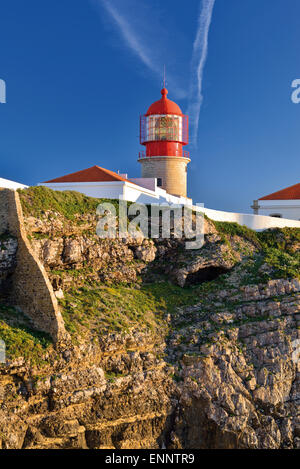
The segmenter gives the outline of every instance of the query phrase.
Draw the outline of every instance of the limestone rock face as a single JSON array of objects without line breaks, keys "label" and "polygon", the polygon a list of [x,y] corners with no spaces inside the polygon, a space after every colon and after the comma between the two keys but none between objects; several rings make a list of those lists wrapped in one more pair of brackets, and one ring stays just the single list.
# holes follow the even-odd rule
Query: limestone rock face
[{"label": "limestone rock face", "polygon": [[209,232],[205,238],[205,243],[202,249],[198,250],[193,250],[184,253],[184,255],[179,256],[170,264],[169,269],[170,275],[179,286],[184,287],[185,285],[198,284],[207,281],[213,280],[220,275],[225,273],[232,269],[237,262],[240,262],[251,253],[255,252],[256,248],[252,243],[239,240],[239,246],[236,250],[237,237],[232,239],[231,243],[224,243],[218,234]]},{"label": "limestone rock face", "polygon": [[135,250],[135,254],[136,258],[146,262],[151,262],[155,260],[157,249],[154,245],[153,241],[151,240],[145,240],[145,241],[142,245],[137,247]]},{"label": "limestone rock face", "polygon": [[[298,281],[278,280],[267,285],[258,285],[261,299],[249,300],[251,288],[224,289],[207,295],[205,303],[177,309],[168,319],[173,331],[166,341],[151,332],[137,330],[100,336],[98,343],[84,344],[63,349],[51,359],[50,368],[44,370],[42,376],[22,360],[0,367],[0,399],[2,406],[0,424],[0,432],[3,448],[225,448],[239,448],[270,449],[299,447],[300,424],[299,415],[300,377],[299,371],[300,347],[299,329],[300,319],[300,298]],[[273,297],[274,288],[284,294]]]},{"label": "limestone rock face", "polygon": [[[26,227],[31,238],[31,246],[47,270],[54,289],[58,290],[64,286],[61,278],[51,275],[51,270],[70,270],[89,269],[89,277],[97,281],[130,283],[135,282],[139,273],[143,271],[147,263],[152,262],[156,256],[156,248],[151,240],[145,239],[142,233],[137,237],[128,236],[123,238],[109,239],[100,239],[96,234],[96,214],[94,217],[90,215],[84,216],[80,224],[63,221],[55,212],[47,212],[41,220],[31,217],[25,219]],[[80,285],[80,274],[77,281]]]},{"label": "limestone rock face", "polygon": [[2,448],[113,448],[159,448],[166,439],[171,427],[171,418],[176,398],[176,386],[172,378],[172,367],[168,366],[158,355],[163,353],[165,343],[156,343],[157,339],[152,334],[135,330],[125,334],[113,334],[101,337],[98,345],[91,344],[63,350],[60,356],[48,371],[44,370],[43,376],[39,375],[33,376],[32,371],[24,362],[19,362],[0,368],[0,400],[2,407],[0,425],[0,439]]},{"label": "limestone rock face", "polygon": [[[63,286],[58,278],[51,276],[51,270],[68,269],[82,269],[83,266],[88,267],[93,271],[95,280],[130,283],[136,281],[137,275],[147,271],[147,265],[159,259],[159,270],[167,275],[182,287],[187,285],[212,279],[231,269],[243,256],[241,247],[249,253],[256,249],[253,245],[238,238],[227,244],[223,242],[212,222],[204,219],[204,230],[206,234],[204,247],[200,250],[185,252],[179,256],[179,250],[184,248],[185,243],[184,239],[146,239],[142,233],[137,237],[133,237],[128,234],[124,238],[108,239],[101,239],[97,237],[96,232],[97,219],[91,215],[83,216],[79,225],[62,219],[57,213],[48,211],[43,215],[43,221],[30,216],[25,219],[26,228],[31,238],[31,246],[49,273],[53,286],[57,290]],[[239,249],[235,249],[235,243],[239,244]]]},{"label": "limestone rock face", "polygon": [[[0,365],[0,448],[118,448],[122,449],[145,448],[191,449],[196,448],[248,448],[259,449],[300,448],[300,421],[299,412],[300,390],[300,283],[298,279],[267,278],[262,281],[256,279],[271,274],[270,266],[262,264],[256,272],[250,261],[258,248],[252,242],[235,235],[225,239],[220,236],[212,223],[205,220],[205,243],[202,249],[188,253],[184,248],[184,240],[131,238],[101,240],[94,235],[96,220],[93,216],[82,217],[79,224],[68,222],[53,212],[47,212],[42,221],[30,216],[25,220],[32,247],[45,267],[58,298],[65,299],[71,288],[79,288],[87,279],[96,282],[131,283],[138,289],[138,276],[157,281],[157,271],[184,289],[173,287],[177,296],[170,307],[159,316],[156,328],[136,325],[112,332],[96,328],[97,316],[93,317],[96,333],[88,340],[78,337],[74,343],[68,342],[46,351],[42,366],[33,365],[23,357]],[[7,252],[0,250],[0,268],[7,272],[13,267],[15,245],[7,243]],[[70,315],[76,315],[77,304],[69,301]],[[159,289],[154,289],[150,294],[159,296]],[[190,295],[184,303],[186,290]]]},{"label": "limestone rock face", "polygon": [[217,245],[213,244],[214,249],[211,249],[211,245],[205,247],[198,253],[193,253],[190,260],[186,262],[184,266],[177,268],[176,265],[172,273],[172,275],[179,286],[184,287],[187,282],[196,284],[205,281],[212,280],[223,273],[224,273],[231,269],[235,265],[235,260],[226,246],[222,245]]},{"label": "limestone rock face", "polygon": [[[206,448],[292,448],[298,446],[300,374],[300,355],[299,324],[300,298],[298,281],[278,280],[265,285],[258,285],[256,290],[241,286],[238,291],[224,290],[213,296],[213,302],[218,313],[210,314],[211,305],[207,307],[203,305],[183,309],[172,319],[177,330],[180,323],[185,323],[180,332],[174,332],[169,345],[172,358],[176,360],[181,356],[183,366],[180,372],[181,382],[179,386],[181,391],[173,432],[173,447]],[[249,300],[254,291],[260,292],[257,301]],[[281,291],[281,297],[274,298],[273,293]],[[178,348],[179,337],[185,345]]]}]

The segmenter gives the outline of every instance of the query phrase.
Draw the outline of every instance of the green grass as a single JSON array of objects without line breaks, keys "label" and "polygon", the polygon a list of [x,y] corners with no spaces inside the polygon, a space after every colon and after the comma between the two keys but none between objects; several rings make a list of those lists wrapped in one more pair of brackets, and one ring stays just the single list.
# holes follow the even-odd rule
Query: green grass
[{"label": "green grass", "polygon": [[279,229],[268,230],[258,233],[259,238],[263,248],[272,248],[279,249],[284,251],[286,250],[290,251],[294,243],[300,243],[300,228],[277,228]]},{"label": "green grass", "polygon": [[96,214],[96,209],[99,204],[104,202],[108,202],[114,205],[118,214],[118,201],[109,199],[99,199],[86,196],[81,193],[73,191],[54,191],[46,187],[40,186],[27,188],[26,189],[18,190],[24,215],[38,217],[42,215],[47,211],[54,211],[62,215],[67,219],[72,221],[76,221],[76,215]]},{"label": "green grass", "polygon": [[283,250],[275,248],[265,248],[265,262],[274,268],[274,275],[278,278],[300,278],[300,252],[292,254]]},{"label": "green grass", "polygon": [[73,336],[90,334],[94,335],[100,332],[111,332],[128,330],[132,327],[137,326],[155,331],[166,326],[163,317],[165,313],[174,311],[175,307],[193,304],[196,297],[193,288],[183,289],[167,282],[160,282],[141,286],[139,289],[134,286],[116,285],[111,286],[95,284],[85,286],[78,289],[73,287],[65,294],[65,298],[60,301],[63,316],[67,329]]},{"label": "green grass", "polygon": [[[255,259],[251,267],[245,266],[248,275],[245,276],[242,283],[245,284],[245,282],[254,283],[265,282],[273,278],[300,278],[300,252],[295,251],[295,245],[299,245],[300,241],[300,228],[285,228],[268,230],[261,232],[256,232],[244,226],[238,225],[237,223],[213,222],[221,235],[226,235],[231,237],[235,235],[239,236],[251,242],[259,249],[261,254],[252,256],[249,252],[249,257]],[[267,275],[260,272],[259,270],[263,263],[265,263],[272,267],[272,273]]]},{"label": "green grass", "polygon": [[134,285],[110,285],[91,283],[79,288],[74,287],[65,292],[65,298],[60,301],[62,312],[66,327],[75,340],[79,337],[96,336],[104,333],[128,331],[131,327],[145,329],[164,334],[168,332],[168,328],[172,327],[172,321],[168,324],[165,320],[166,313],[174,313],[177,308],[192,306],[200,302],[203,306],[207,305],[207,296],[225,288],[227,284],[227,275],[223,275],[216,280],[199,285],[182,288],[165,280],[142,285],[138,287]]},{"label": "green grass", "polygon": [[52,345],[51,339],[47,334],[37,331],[32,328],[28,319],[23,314],[11,307],[0,304],[0,338],[5,342],[6,348],[6,355],[8,359],[14,359],[22,356],[23,357],[32,364],[43,364],[43,358],[42,358],[46,351],[46,349]]},{"label": "green grass", "polygon": [[254,256],[250,256],[243,265],[242,270],[240,274],[240,278],[239,285],[242,286],[258,284],[265,284],[274,277],[271,273],[267,273],[261,270],[261,267],[266,263],[265,258],[265,252],[260,252]]},{"label": "green grass", "polygon": [[254,244],[257,248],[261,248],[261,244],[258,235],[258,233],[244,225],[239,225],[238,223],[213,221],[214,224],[219,233],[219,234],[223,234],[231,236],[238,236],[247,240]]},{"label": "green grass", "polygon": [[127,376],[121,373],[117,373],[112,371],[109,372],[105,372],[105,377],[110,383],[114,383],[116,380],[117,379],[125,376]]}]

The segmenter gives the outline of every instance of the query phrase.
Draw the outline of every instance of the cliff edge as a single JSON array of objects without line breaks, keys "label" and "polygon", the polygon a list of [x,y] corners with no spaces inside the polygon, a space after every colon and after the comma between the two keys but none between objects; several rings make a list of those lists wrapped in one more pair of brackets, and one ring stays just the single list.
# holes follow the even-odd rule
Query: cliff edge
[{"label": "cliff edge", "polygon": [[[181,239],[147,239],[143,237],[101,240],[96,235],[96,207],[100,201],[75,193],[62,193],[39,187],[19,191],[25,235],[34,259],[40,264],[61,315],[61,330],[67,330],[68,340],[56,341],[28,312],[27,306],[13,302],[6,288],[13,288],[15,274],[21,261],[19,238],[7,228],[0,237],[0,338],[5,341],[7,358],[0,366],[0,442],[2,448],[224,448],[285,449],[300,448],[299,385],[300,320],[300,229],[269,230],[259,234],[237,224],[205,222],[205,244],[201,249],[187,252]],[[31,281],[30,274],[23,280],[24,292]]]}]

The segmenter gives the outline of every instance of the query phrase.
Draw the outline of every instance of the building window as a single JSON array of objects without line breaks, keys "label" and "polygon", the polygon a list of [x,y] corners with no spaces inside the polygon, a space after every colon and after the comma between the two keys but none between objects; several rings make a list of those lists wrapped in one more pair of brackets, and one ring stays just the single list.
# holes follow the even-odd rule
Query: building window
[{"label": "building window", "polygon": [[157,178],[157,186],[160,187],[162,186],[162,178]]},{"label": "building window", "polygon": [[278,218],[282,218],[282,215],[280,214],[274,213],[276,214],[270,214],[271,217]]}]

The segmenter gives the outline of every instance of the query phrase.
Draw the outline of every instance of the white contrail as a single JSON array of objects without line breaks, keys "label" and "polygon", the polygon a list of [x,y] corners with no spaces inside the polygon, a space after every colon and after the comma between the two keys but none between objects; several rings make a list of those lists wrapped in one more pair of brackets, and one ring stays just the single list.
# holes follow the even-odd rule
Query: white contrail
[{"label": "white contrail", "polygon": [[[138,35],[132,26],[134,14],[129,10],[128,15],[123,14],[114,6],[110,0],[92,0],[93,4],[100,5],[105,9],[110,16],[117,27],[126,45],[141,61],[148,69],[161,79],[163,70],[162,64],[154,57],[153,50],[157,46],[155,51],[159,50],[158,44],[153,40],[151,44],[151,48],[147,47],[145,39]],[[186,97],[186,91],[176,84],[173,78],[169,76],[169,80],[172,84],[172,92],[179,98]],[[161,35],[157,34],[157,38]]]},{"label": "white contrail", "polygon": [[188,114],[190,117],[190,124],[191,144],[196,147],[197,145],[197,140],[199,121],[200,112],[203,99],[202,92],[203,73],[208,51],[208,38],[212,17],[215,0],[202,0],[198,22],[198,27],[196,37],[193,46],[193,50],[191,64],[191,81],[189,102],[188,109]]},{"label": "white contrail", "polygon": [[[142,45],[127,21],[112,5],[109,1],[105,0],[100,0],[100,2],[111,16],[119,28],[121,34],[127,43],[129,47],[140,59],[149,69],[156,73],[158,72],[157,68],[153,62],[150,58],[146,50],[144,45]],[[160,72],[161,75],[161,69]]]}]

